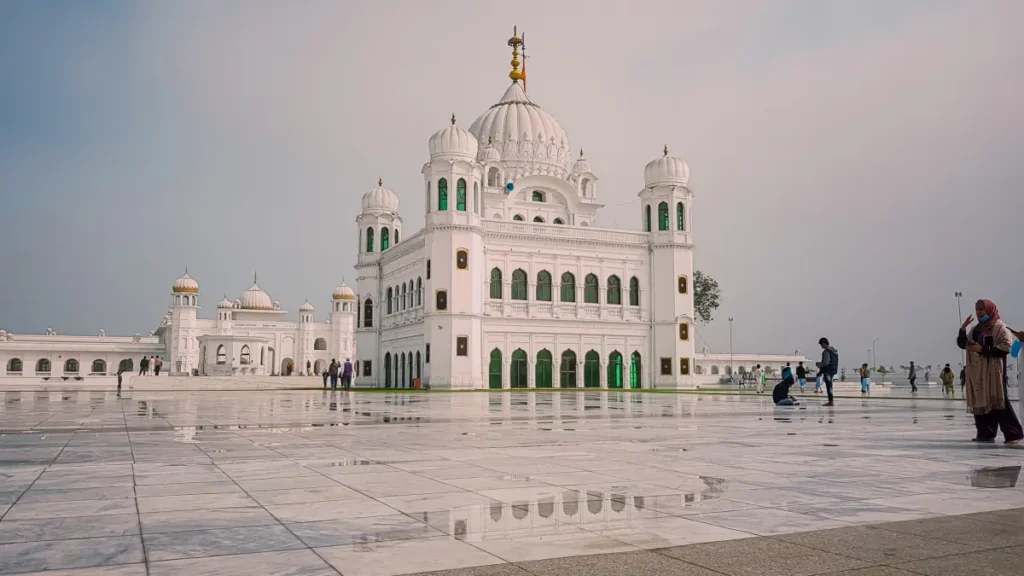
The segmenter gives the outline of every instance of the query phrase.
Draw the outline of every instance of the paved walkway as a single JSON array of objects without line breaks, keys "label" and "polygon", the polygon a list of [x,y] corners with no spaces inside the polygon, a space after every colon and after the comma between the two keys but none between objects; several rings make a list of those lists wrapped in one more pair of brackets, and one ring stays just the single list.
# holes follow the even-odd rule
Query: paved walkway
[{"label": "paved walkway", "polygon": [[[969,443],[973,428],[961,402],[937,400],[843,400],[835,407],[775,408],[765,396],[602,393],[399,394],[292,391],[204,392],[2,392],[0,410],[0,574],[27,573],[55,576],[218,575],[387,575],[492,566],[479,573],[698,574],[816,574],[889,563],[922,574],[1002,574],[991,568],[1012,552],[978,549],[1018,547],[1024,483],[1018,484],[1024,449]],[[1000,523],[971,524],[957,515],[994,512]],[[952,522],[930,532],[923,521]],[[920,541],[900,533],[921,528]]]}]

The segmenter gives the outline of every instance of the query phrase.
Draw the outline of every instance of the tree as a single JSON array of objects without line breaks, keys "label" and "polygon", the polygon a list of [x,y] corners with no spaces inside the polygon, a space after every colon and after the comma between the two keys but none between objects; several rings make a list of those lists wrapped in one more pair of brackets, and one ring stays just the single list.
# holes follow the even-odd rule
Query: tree
[{"label": "tree", "polygon": [[887,368],[883,365],[884,366],[878,366],[876,369],[877,373],[881,374],[879,375],[884,375],[888,372]]},{"label": "tree", "polygon": [[694,305],[696,320],[702,324],[707,325],[712,319],[713,312],[719,307],[721,292],[717,281],[698,270],[694,274],[694,280],[693,284],[694,292]]}]

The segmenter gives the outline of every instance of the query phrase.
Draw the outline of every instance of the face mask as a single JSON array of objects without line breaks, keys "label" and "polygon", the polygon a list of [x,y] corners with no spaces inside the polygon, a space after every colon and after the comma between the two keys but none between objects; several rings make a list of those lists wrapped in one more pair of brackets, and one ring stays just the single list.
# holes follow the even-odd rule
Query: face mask
[{"label": "face mask", "polygon": [[990,316],[988,315],[984,315],[977,320],[982,323],[987,322],[990,318]]}]

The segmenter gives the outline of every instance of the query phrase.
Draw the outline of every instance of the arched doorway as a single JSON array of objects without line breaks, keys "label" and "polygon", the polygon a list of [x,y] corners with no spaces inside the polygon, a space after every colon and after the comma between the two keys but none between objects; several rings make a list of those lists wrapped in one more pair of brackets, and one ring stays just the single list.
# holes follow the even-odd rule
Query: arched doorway
[{"label": "arched doorway", "polygon": [[398,382],[398,387],[404,388],[407,387],[406,382],[406,356],[404,352],[400,355],[401,373],[401,378]]},{"label": "arched doorway", "polygon": [[526,352],[521,349],[517,349],[512,353],[511,358],[510,377],[511,375],[510,388],[528,388],[528,364]]},{"label": "arched doorway", "polygon": [[391,388],[391,356],[390,352],[386,352],[384,359],[385,388]]},{"label": "arched doorway", "polygon": [[585,354],[584,369],[584,387],[600,387],[600,358],[598,352],[591,350]]},{"label": "arched doorway", "polygon": [[564,350],[561,356],[560,373],[560,387],[565,388],[573,388],[577,387],[577,361],[576,354],[571,350]]},{"label": "arched doorway", "polygon": [[489,375],[489,389],[502,389],[502,355],[499,349],[495,348],[490,352]]},{"label": "arched doorway", "polygon": [[608,384],[608,388],[623,388],[623,356],[617,351],[613,351],[609,356],[608,371],[607,380]]},{"label": "arched doorway", "polygon": [[551,352],[545,349],[538,352],[535,370],[535,388],[552,388],[552,357]]},{"label": "arched doorway", "polygon": [[326,362],[321,359],[317,359],[314,364],[313,372],[317,375],[321,375],[326,368]]},{"label": "arched doorway", "polygon": [[422,379],[421,372],[421,354],[419,350],[417,350],[416,355],[415,378],[418,379]]},{"label": "arched doorway", "polygon": [[638,351],[634,351],[631,355],[630,374],[630,388],[641,388],[641,377],[642,373],[641,356]]},{"label": "arched doorway", "polygon": [[294,369],[294,361],[290,358],[284,358],[281,363],[281,374],[287,376],[292,376]]}]

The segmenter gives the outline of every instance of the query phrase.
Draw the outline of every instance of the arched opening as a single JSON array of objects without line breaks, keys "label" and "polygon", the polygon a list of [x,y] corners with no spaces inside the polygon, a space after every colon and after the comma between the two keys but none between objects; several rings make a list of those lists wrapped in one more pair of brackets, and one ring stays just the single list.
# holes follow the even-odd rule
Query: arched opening
[{"label": "arched opening", "polygon": [[496,187],[501,186],[501,181],[499,169],[496,167],[492,167],[488,170],[487,181],[487,185],[490,187]]},{"label": "arched opening", "polygon": [[272,373],[274,369],[276,358],[275,353],[275,349],[272,347],[268,347],[267,350],[268,356],[268,360],[265,365],[269,366]]},{"label": "arched opening", "polygon": [[367,328],[373,327],[373,302],[371,298],[367,298],[364,303],[363,308],[363,326]]},{"label": "arched opening", "polygon": [[552,278],[549,272],[542,270],[537,274],[536,299],[538,301],[550,302],[552,299]]},{"label": "arched opening", "polygon": [[280,374],[287,376],[291,376],[294,371],[294,363],[293,359],[287,357],[282,359],[281,368]]},{"label": "arched opening", "polygon": [[374,250],[374,229],[371,227],[367,229],[366,236],[366,252],[371,254]]},{"label": "arched opening", "polygon": [[502,356],[501,352],[497,347],[491,351],[488,372],[489,376],[488,379],[490,389],[502,389]]},{"label": "arched opening", "polygon": [[[326,339],[322,338],[318,338],[314,340],[314,345],[313,349],[316,351],[327,351],[327,344]],[[247,347],[243,347],[243,350],[247,351],[248,349]]]},{"label": "arched opening", "polygon": [[621,280],[615,275],[613,275],[608,278],[607,285],[607,293],[606,298],[607,304],[614,305],[621,305]]},{"label": "arched opening", "polygon": [[118,371],[122,372],[126,372],[130,373],[133,372],[133,362],[130,358],[120,360],[118,367]]},{"label": "arched opening", "polygon": [[535,387],[540,388],[552,388],[552,355],[550,351],[544,349],[537,353],[537,359],[535,369]]},{"label": "arched opening", "polygon": [[317,359],[314,363],[313,371],[315,375],[320,375],[327,369],[327,364],[325,360],[321,359]]},{"label": "arched opening", "polygon": [[416,303],[417,307],[422,306],[422,298],[423,294],[422,283],[422,278],[418,276],[416,283]]},{"label": "arched opening", "polygon": [[534,202],[542,202],[540,203],[546,202],[546,200],[544,192],[536,190],[532,192],[531,199]]},{"label": "arched opening", "polygon": [[92,362],[90,373],[95,374],[106,374],[106,362],[101,359],[97,359]]},{"label": "arched opening", "polygon": [[575,276],[570,272],[564,272],[561,276],[560,301],[572,303],[576,301],[576,295]]},{"label": "arched opening", "polygon": [[218,365],[222,365],[226,363],[226,351],[224,345],[219,345],[217,349],[216,356],[216,362]]},{"label": "arched opening", "polygon": [[408,293],[406,285],[403,283],[401,287],[402,294],[401,295],[401,309],[404,310],[407,308],[407,301]]},{"label": "arched opening", "polygon": [[23,371],[23,363],[21,359],[17,358],[11,358],[7,363],[7,372],[12,373],[19,373]]},{"label": "arched opening", "polygon": [[646,204],[645,211],[645,231],[650,232],[652,229],[652,225],[651,206]]},{"label": "arched opening", "polygon": [[518,269],[513,272],[511,283],[511,300],[527,300],[527,275],[522,269]]},{"label": "arched opening", "polygon": [[250,365],[250,348],[246,345],[242,345],[240,352],[240,365]]},{"label": "arched opening", "polygon": [[575,353],[571,350],[564,350],[561,356],[560,371],[560,388],[573,388],[577,387],[577,358]]},{"label": "arched opening", "polygon": [[513,221],[523,221],[524,219],[522,215],[518,214],[517,214],[513,216]]},{"label": "arched opening", "polygon": [[511,388],[527,388],[528,384],[528,375],[527,371],[528,367],[527,356],[526,352],[521,349],[516,349],[511,356],[511,363],[510,372],[511,380],[510,384]]},{"label": "arched opening", "polygon": [[396,244],[397,245],[400,241],[400,229],[395,227],[394,232],[394,244]]},{"label": "arched opening", "polygon": [[641,388],[641,383],[642,368],[641,361],[641,356],[638,351],[634,351],[631,355],[630,374],[630,388]]},{"label": "arched opening", "polygon": [[389,315],[393,313],[393,288],[388,286],[386,294],[386,310]]},{"label": "arched opening", "polygon": [[607,379],[609,388],[623,388],[623,356],[617,351],[613,351],[609,356],[608,370]]},{"label": "arched opening", "polygon": [[553,224],[558,225],[563,225],[564,223],[564,221],[560,218],[556,218],[553,220]]},{"label": "arched opening", "polygon": [[385,385],[386,389],[391,387],[391,356],[390,352],[386,352],[384,358],[384,363]]},{"label": "arched opening", "polygon": [[51,365],[50,360],[44,358],[37,361],[35,371],[38,373],[51,373]]},{"label": "arched opening", "polygon": [[584,197],[590,197],[592,193],[591,188],[591,181],[587,178],[583,178],[581,181],[581,191]]},{"label": "arched opening", "polygon": [[407,387],[406,380],[406,355],[404,352],[400,354],[400,379],[396,381],[397,387],[403,388]]},{"label": "arched opening", "polygon": [[640,306],[640,293],[639,282],[638,278],[634,276],[630,278],[629,293],[629,300],[630,306]]},{"label": "arched opening", "polygon": [[716,364],[711,367],[711,374],[714,375],[719,375],[720,373],[719,368]]},{"label": "arched opening", "polygon": [[599,303],[599,282],[597,276],[593,274],[589,274],[585,277],[584,292],[584,303]]},{"label": "arched opening", "polygon": [[491,270],[490,277],[489,295],[491,299],[500,300],[503,298],[502,291],[503,287],[502,282],[502,271],[496,267]]},{"label": "arched opening", "polygon": [[64,372],[67,373],[77,374],[79,371],[79,364],[78,360],[74,359],[69,359],[65,361],[64,368]]},{"label": "arched opening", "polygon": [[263,366],[265,365],[265,348],[261,346],[260,355],[260,365]]},{"label": "arched opening", "polygon": [[438,205],[437,209],[440,211],[444,211],[448,210],[448,198],[447,194],[448,190],[448,184],[446,178],[440,178],[438,182]]},{"label": "arched opening", "polygon": [[381,251],[387,250],[390,246],[390,240],[389,229],[386,227],[382,227],[381,232]]},{"label": "arched opening", "polygon": [[544,219],[540,216],[536,216],[533,218],[533,222],[538,223],[544,223]]},{"label": "arched opening", "polygon": [[661,202],[658,207],[659,231],[665,231],[669,230],[669,210],[667,202]]},{"label": "arched opening", "polygon": [[593,388],[600,387],[600,357],[597,351],[591,350],[585,354],[584,367],[584,386]]},{"label": "arched opening", "polygon": [[457,188],[456,207],[457,211],[467,211],[467,188],[466,181],[462,178],[457,179]]},{"label": "arched opening", "polygon": [[685,230],[685,211],[684,204],[678,201],[676,209],[676,218],[677,220],[676,224],[677,230],[681,231]]},{"label": "arched opening", "polygon": [[421,352],[417,349],[415,356],[415,379],[422,379],[421,370]]}]

